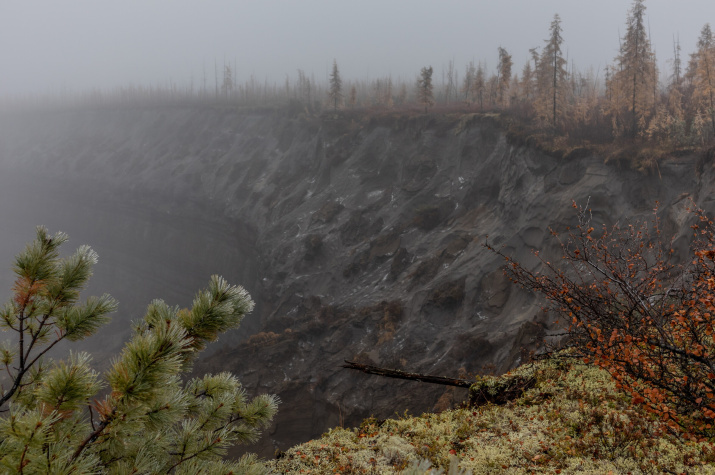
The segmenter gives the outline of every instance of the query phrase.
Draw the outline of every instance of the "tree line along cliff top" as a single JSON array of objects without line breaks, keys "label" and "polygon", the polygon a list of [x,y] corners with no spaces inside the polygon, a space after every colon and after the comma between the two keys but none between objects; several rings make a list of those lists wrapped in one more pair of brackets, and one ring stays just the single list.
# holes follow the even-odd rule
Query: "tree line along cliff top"
[{"label": "tree line along cliff top", "polygon": [[626,15],[625,27],[619,41],[618,53],[606,68],[577,70],[565,55],[568,44],[561,18],[556,13],[543,38],[535,41],[539,46],[529,50],[530,59],[518,70],[509,51],[498,47],[494,70],[488,70],[486,60],[472,61],[460,68],[452,60],[437,75],[429,64],[416,72],[414,80],[386,76],[360,80],[341,78],[338,60],[334,60],[326,84],[301,70],[281,83],[258,81],[254,75],[241,84],[230,64],[216,74],[215,87],[181,87],[173,83],[166,86],[131,86],[52,97],[0,98],[0,109],[13,110],[20,108],[129,106],[198,104],[246,109],[283,109],[287,103],[290,113],[319,114],[323,112],[354,110],[369,114],[394,111],[411,114],[430,111],[449,110],[470,113],[498,113],[509,118],[515,133],[543,145],[546,150],[563,150],[569,147],[599,144],[644,144],[653,151],[652,156],[687,149],[709,147],[715,138],[715,41],[710,24],[705,24],[687,60],[682,57],[680,42],[674,41],[669,70],[660,71],[651,42],[645,0],[634,0]]}]

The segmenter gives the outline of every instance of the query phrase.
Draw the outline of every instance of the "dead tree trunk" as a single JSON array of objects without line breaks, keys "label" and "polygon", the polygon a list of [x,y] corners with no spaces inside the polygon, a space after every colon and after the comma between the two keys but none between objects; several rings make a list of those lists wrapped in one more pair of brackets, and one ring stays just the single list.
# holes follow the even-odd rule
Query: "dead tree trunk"
[{"label": "dead tree trunk", "polygon": [[352,362],[345,360],[344,368],[357,370],[370,374],[387,377],[460,387],[470,389],[468,405],[474,407],[489,404],[504,404],[518,398],[527,390],[535,386],[537,378],[520,376],[504,377],[494,380],[487,379],[476,381],[413,373]]},{"label": "dead tree trunk", "polygon": [[346,360],[342,368],[355,369],[365,373],[394,378],[419,381],[429,383],[438,384],[468,388],[474,383],[474,381],[437,376],[406,372],[397,370],[382,368],[376,366],[368,365],[352,362]]}]

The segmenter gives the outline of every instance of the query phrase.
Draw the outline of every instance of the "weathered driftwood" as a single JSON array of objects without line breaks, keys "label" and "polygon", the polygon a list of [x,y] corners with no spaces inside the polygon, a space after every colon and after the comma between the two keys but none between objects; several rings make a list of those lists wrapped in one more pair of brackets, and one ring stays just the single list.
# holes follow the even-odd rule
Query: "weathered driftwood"
[{"label": "weathered driftwood", "polygon": [[419,381],[429,383],[438,384],[468,388],[474,383],[474,381],[437,376],[406,372],[399,370],[390,369],[369,365],[357,363],[345,360],[343,368],[354,369],[361,371],[365,373],[394,378]]}]

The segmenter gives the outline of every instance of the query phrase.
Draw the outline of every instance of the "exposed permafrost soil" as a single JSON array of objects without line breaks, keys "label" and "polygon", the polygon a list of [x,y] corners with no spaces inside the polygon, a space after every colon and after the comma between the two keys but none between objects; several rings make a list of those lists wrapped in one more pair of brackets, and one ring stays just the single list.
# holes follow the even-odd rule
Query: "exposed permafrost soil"
[{"label": "exposed permafrost soil", "polygon": [[229,233],[253,262],[246,284],[258,304],[251,327],[259,331],[227,341],[197,369],[236,372],[251,393],[274,392],[284,401],[274,427],[262,443],[262,454],[317,436],[333,425],[356,425],[366,416],[388,417],[396,412],[438,410],[466,397],[466,391],[384,379],[340,369],[344,359],[419,372],[455,376],[491,369],[500,372],[518,364],[524,351],[538,349],[545,333],[559,327],[540,311],[541,302],[510,284],[501,271],[502,262],[482,247],[485,238],[522,261],[538,263],[530,250],[541,249],[546,259],[559,259],[558,245],[548,228],[562,231],[576,220],[571,200],[591,206],[595,222],[608,224],[634,217],[647,218],[658,200],[664,232],[675,235],[675,250],[682,255],[687,249],[690,232],[689,198],[712,210],[713,164],[695,155],[660,163],[658,172],[651,176],[605,164],[601,156],[588,155],[559,160],[522,145],[511,143],[492,117],[477,115],[326,114],[319,118],[284,112],[240,112],[228,109],[178,107],[39,113],[2,116],[0,150],[3,167],[48,174],[95,197],[96,206],[120,200],[124,207],[153,210],[170,222],[173,216],[201,219],[183,231],[196,236],[197,248],[176,250],[214,258],[216,249],[200,245],[200,235],[210,229]]}]

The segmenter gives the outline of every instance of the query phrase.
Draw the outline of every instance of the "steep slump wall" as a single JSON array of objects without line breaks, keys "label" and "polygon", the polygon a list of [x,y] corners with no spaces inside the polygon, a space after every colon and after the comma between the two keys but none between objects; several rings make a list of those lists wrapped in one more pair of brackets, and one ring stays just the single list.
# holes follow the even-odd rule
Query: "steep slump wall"
[{"label": "steep slump wall", "polygon": [[[240,113],[232,110],[167,108],[82,111],[1,117],[0,154],[4,169],[73,189],[69,203],[82,202],[84,225],[106,227],[118,216],[143,223],[135,229],[125,226],[125,241],[150,243],[135,256],[137,267],[125,258],[132,250],[117,251],[126,275],[150,276],[140,268],[170,267],[172,275],[200,273],[212,266],[231,269],[226,277],[246,285],[260,305],[243,332],[221,340],[214,354],[200,363],[198,370],[232,370],[251,392],[276,392],[284,402],[275,427],[262,443],[263,454],[316,435],[333,425],[355,425],[365,416],[438,409],[465,397],[459,390],[381,379],[339,369],[344,359],[443,375],[470,374],[490,367],[500,372],[518,363],[523,349],[536,349],[550,323],[537,300],[506,282],[497,259],[482,248],[485,236],[521,260],[536,263],[530,249],[543,249],[547,258],[559,258],[556,244],[549,236],[548,227],[563,229],[575,220],[571,202],[590,203],[596,223],[611,224],[630,216],[647,216],[658,199],[667,232],[677,233],[676,248],[682,255],[687,249],[687,196],[711,208],[712,164],[689,156],[660,164],[659,172],[650,176],[604,164],[602,157],[587,155],[562,161],[509,141],[492,119],[480,116],[328,115],[318,119],[275,112]],[[106,237],[99,233],[87,241],[99,248]],[[112,290],[129,284],[121,279],[107,286]]]}]

